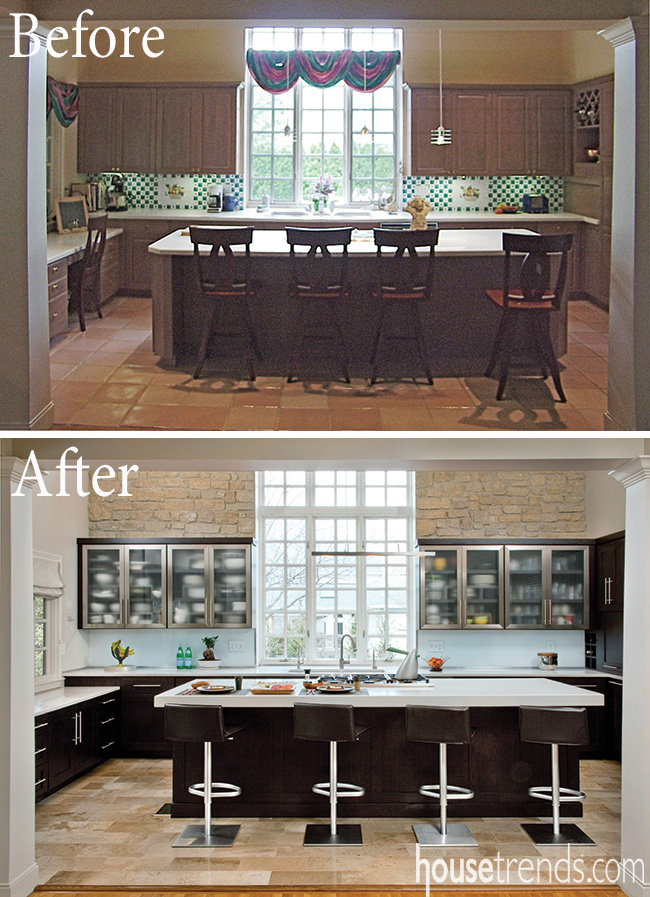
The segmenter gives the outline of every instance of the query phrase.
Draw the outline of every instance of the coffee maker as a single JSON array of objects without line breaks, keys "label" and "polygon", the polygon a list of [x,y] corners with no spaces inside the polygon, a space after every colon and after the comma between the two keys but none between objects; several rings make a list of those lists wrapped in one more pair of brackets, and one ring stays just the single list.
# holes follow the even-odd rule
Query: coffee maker
[{"label": "coffee maker", "polygon": [[124,176],[120,174],[115,174],[111,179],[111,185],[107,191],[106,207],[108,211],[126,211],[128,208],[128,201],[126,192],[124,186]]},{"label": "coffee maker", "polygon": [[207,212],[221,212],[223,205],[223,184],[210,184],[209,189]]}]

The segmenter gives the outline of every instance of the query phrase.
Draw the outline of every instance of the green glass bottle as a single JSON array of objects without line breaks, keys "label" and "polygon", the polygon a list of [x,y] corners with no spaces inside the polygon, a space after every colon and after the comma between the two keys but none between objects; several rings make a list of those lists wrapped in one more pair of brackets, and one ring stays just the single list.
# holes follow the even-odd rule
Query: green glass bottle
[{"label": "green glass bottle", "polygon": [[193,660],[191,647],[188,645],[185,651],[184,661],[184,665],[186,669],[191,669],[193,666]]},{"label": "green glass bottle", "polygon": [[177,652],[176,659],[176,669],[183,669],[185,665],[184,656],[182,646],[179,645]]}]

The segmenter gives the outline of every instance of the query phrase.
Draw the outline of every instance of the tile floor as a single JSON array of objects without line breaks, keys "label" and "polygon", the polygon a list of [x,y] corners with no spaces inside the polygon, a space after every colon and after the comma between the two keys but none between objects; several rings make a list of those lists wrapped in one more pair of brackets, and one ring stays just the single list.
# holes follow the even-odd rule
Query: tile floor
[{"label": "tile floor", "polygon": [[381,383],[369,388],[364,380],[355,380],[352,384],[313,382],[288,383],[280,377],[260,377],[254,382],[209,378],[194,381],[188,372],[161,370],[152,351],[150,298],[119,297],[110,303],[102,320],[90,316],[85,334],[73,328],[51,351],[51,371],[56,429],[219,430],[365,430],[388,431],[405,430],[574,431],[603,429],[603,413],[606,409],[608,314],[582,300],[569,305],[569,351],[562,361],[564,368],[562,377],[568,403],[555,402],[552,386],[538,378],[511,378],[505,400],[495,401],[496,381],[478,377],[436,379],[433,387],[411,382]]},{"label": "tile floor", "polygon": [[[171,796],[171,760],[139,760],[112,760],[36,805],[37,860],[40,870],[40,885],[52,889],[71,889],[95,886],[130,887],[297,887],[416,887],[416,850],[411,825],[419,819],[361,819],[365,846],[358,848],[302,848],[305,819],[232,819],[243,825],[233,847],[227,850],[173,849],[171,843],[187,821],[155,814]],[[609,761],[582,761],[581,784],[587,794],[584,818],[576,820],[597,845],[571,849],[572,880],[566,881],[567,852],[565,848],[537,848],[519,827],[520,819],[475,818],[466,820],[478,842],[478,848],[448,849],[444,852],[451,875],[457,875],[460,867],[451,867],[451,859],[503,858],[498,884],[591,885],[594,866],[599,859],[602,874],[608,861],[619,856],[620,830],[620,764]],[[533,881],[520,878],[513,864],[522,859],[531,859],[535,870],[540,860],[540,878]],[[421,855],[431,862],[441,855],[432,849],[423,849]],[[423,865],[420,890],[425,884]],[[507,859],[512,860],[506,879]],[[554,870],[557,860],[564,861]]]}]

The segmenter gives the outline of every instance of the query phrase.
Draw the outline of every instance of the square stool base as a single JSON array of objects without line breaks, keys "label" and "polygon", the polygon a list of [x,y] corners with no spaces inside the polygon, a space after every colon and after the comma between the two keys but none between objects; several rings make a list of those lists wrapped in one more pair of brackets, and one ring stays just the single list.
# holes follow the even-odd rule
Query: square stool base
[{"label": "square stool base", "polygon": [[543,823],[539,824],[523,824],[521,827],[533,841],[536,845],[563,845],[567,844],[586,845],[592,845],[596,843],[590,838],[575,824],[561,824],[559,836],[554,834],[552,823]]},{"label": "square stool base", "polygon": [[330,825],[320,824],[307,824],[303,842],[303,846],[362,846],[363,842],[361,826],[356,824],[344,825],[337,825],[337,835],[331,835]]},{"label": "square stool base", "polygon": [[205,838],[205,826],[201,824],[193,824],[186,826],[171,847],[198,848],[228,848],[232,846],[240,829],[240,825],[227,825],[211,826],[209,838]]},{"label": "square stool base", "polygon": [[412,826],[416,839],[421,847],[470,847],[477,846],[477,842],[467,826],[463,824],[455,824],[447,825],[447,834],[442,835],[438,827],[431,824],[418,824]]}]

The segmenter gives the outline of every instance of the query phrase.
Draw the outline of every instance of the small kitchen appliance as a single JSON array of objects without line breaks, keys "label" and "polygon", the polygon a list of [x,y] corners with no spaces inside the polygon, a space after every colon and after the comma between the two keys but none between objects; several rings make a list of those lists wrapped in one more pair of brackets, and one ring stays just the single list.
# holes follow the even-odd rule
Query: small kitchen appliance
[{"label": "small kitchen appliance", "polygon": [[548,213],[549,207],[548,197],[541,194],[524,194],[522,198],[522,211],[529,213]]},{"label": "small kitchen appliance", "polygon": [[223,184],[210,184],[209,189],[207,212],[220,212],[223,207]]},{"label": "small kitchen appliance", "polygon": [[558,654],[553,652],[538,652],[538,667],[542,670],[546,671],[555,670],[558,664]]},{"label": "small kitchen appliance", "polygon": [[111,179],[111,185],[107,191],[106,207],[108,211],[126,211],[128,208],[128,200],[124,185],[124,176],[120,174],[114,174]]}]

